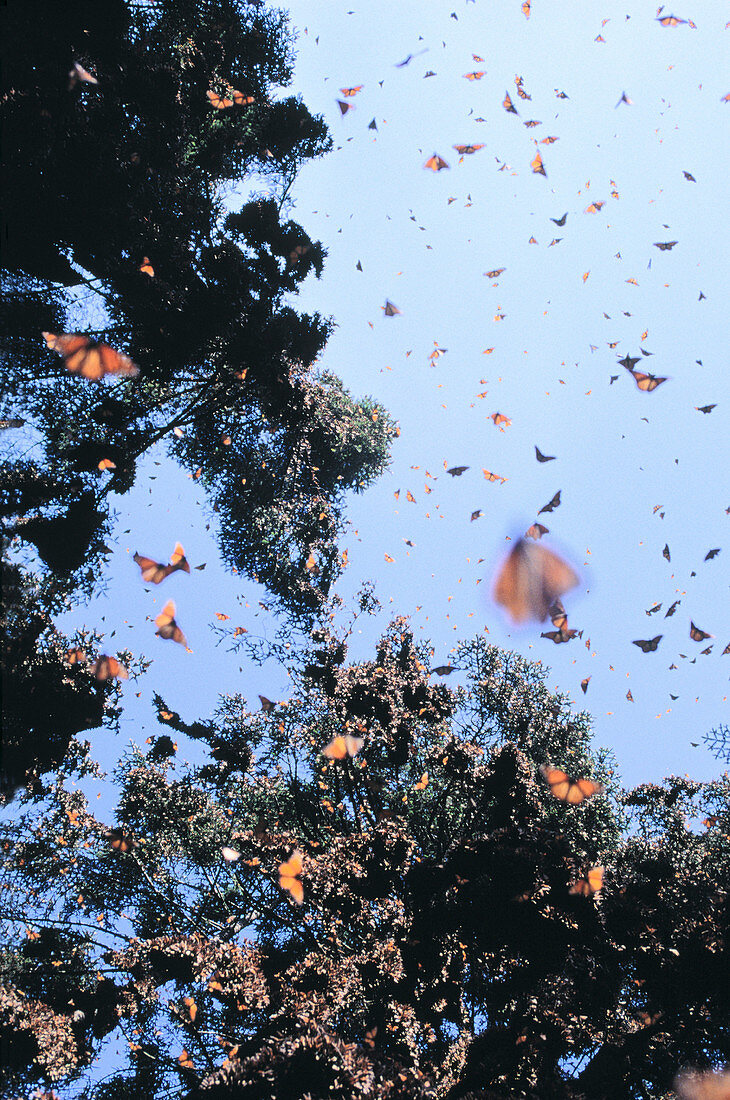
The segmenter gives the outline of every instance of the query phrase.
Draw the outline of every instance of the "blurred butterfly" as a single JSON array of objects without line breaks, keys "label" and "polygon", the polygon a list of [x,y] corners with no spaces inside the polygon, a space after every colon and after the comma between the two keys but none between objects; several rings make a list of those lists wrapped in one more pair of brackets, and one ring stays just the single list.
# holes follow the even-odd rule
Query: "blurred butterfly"
[{"label": "blurred butterfly", "polygon": [[271,700],[264,696],[260,694],[258,696],[261,706],[261,710],[266,713],[270,713],[274,711],[276,704]]},{"label": "blurred butterfly", "polygon": [[303,901],[303,887],[300,878],[303,868],[303,861],[302,852],[294,851],[288,861],[281,864],[278,869],[279,873],[279,886],[290,893],[297,905],[301,905]]},{"label": "blurred butterfly", "polygon": [[354,105],[353,105],[341,100],[336,100],[337,103],[340,110],[342,116],[346,115],[348,111],[354,109]]},{"label": "blurred butterfly", "polygon": [[189,574],[191,570],[182,546],[179,542],[175,545],[169,565],[164,565],[135,552],[133,559],[140,567],[142,578],[147,583],[159,584],[171,574],[176,571],[183,571]]},{"label": "blurred butterfly", "polygon": [[341,88],[340,91],[343,96],[347,98],[355,96],[363,87],[363,85],[361,85],[348,88]]},{"label": "blurred butterfly", "polygon": [[71,90],[80,82],[86,83],[94,85],[98,85],[98,80],[77,62],[73,62],[73,66],[68,75],[68,90]]},{"label": "blurred butterfly", "polygon": [[659,635],[650,640],[634,640],[632,643],[640,648],[645,653],[652,651],[656,651],[659,643],[663,635]]},{"label": "blurred butterfly", "polygon": [[709,550],[703,559],[706,561],[714,559],[721,551],[721,548],[714,548]]},{"label": "blurred butterfly", "polygon": [[485,277],[492,279],[498,278],[507,268],[499,268],[485,273]]},{"label": "blurred butterfly", "polygon": [[588,688],[591,677],[589,676],[582,680],[580,685],[583,692],[586,695]]},{"label": "blurred butterfly", "polygon": [[674,1088],[680,1100],[730,1100],[730,1072],[712,1072],[690,1071],[681,1073],[674,1081]]},{"label": "blurred butterfly", "polygon": [[542,159],[539,150],[536,150],[534,159],[531,162],[531,166],[533,173],[546,176],[546,172],[544,168]]},{"label": "blurred butterfly", "polygon": [[142,273],[146,274],[150,277],[154,277],[154,270],[148,257],[144,256],[138,270]]},{"label": "blurred butterfly", "polygon": [[568,213],[566,212],[562,217],[558,219],[552,218],[549,220],[553,221],[556,226],[561,227],[565,226]]},{"label": "blurred butterfly", "polygon": [[109,680],[113,678],[122,679],[128,679],[128,673],[125,667],[114,658],[106,655],[100,655],[96,662],[91,666],[91,670],[98,682]]},{"label": "blurred butterfly", "polygon": [[525,538],[530,538],[534,540],[538,540],[542,538],[544,534],[549,533],[549,529],[543,525],[536,522],[529,527],[525,533]]},{"label": "blurred butterfly", "polygon": [[490,419],[492,419],[494,424],[499,427],[500,425],[504,424],[509,427],[512,423],[510,418],[498,412],[490,415]]},{"label": "blurred butterfly", "polygon": [[716,407],[716,403],[700,407],[695,407],[696,411],[699,411],[704,414],[708,414]]},{"label": "blurred butterfly", "polygon": [[589,868],[585,878],[577,880],[570,888],[569,893],[573,895],[577,895],[588,897],[593,895],[600,891],[603,885],[604,868],[600,865]]},{"label": "blurred butterfly", "polygon": [[541,621],[545,619],[554,600],[579,583],[579,578],[570,565],[551,551],[536,543],[519,539],[499,571],[494,585],[493,596],[496,602],[507,609],[513,621],[519,623],[534,619]]},{"label": "blurred butterfly", "polygon": [[435,667],[430,671],[434,674],[443,676],[450,675],[454,670],[454,666],[448,665],[440,665]]},{"label": "blurred butterfly", "polygon": [[453,477],[460,476],[467,470],[469,469],[469,466],[453,466],[455,467],[448,468],[446,472]]},{"label": "blurred butterfly", "polygon": [[68,663],[72,665],[77,664],[86,664],[86,654],[84,650],[78,647],[71,647],[66,653],[65,658]]},{"label": "blurred butterfly", "polygon": [[696,627],[694,623],[691,620],[690,629],[690,636],[692,640],[700,642],[707,638],[713,637],[714,636]]},{"label": "blurred butterfly", "polygon": [[175,620],[175,601],[169,600],[158,616],[154,619],[157,629],[156,634],[166,640],[172,640],[187,648],[187,642],[184,635]]},{"label": "blurred butterfly", "polygon": [[225,96],[221,96],[217,93],[209,89],[206,94],[208,99],[213,107],[220,110],[229,108],[234,106],[234,100]]},{"label": "blurred butterfly", "polygon": [[542,124],[539,120],[527,120],[522,124],[527,128],[533,128],[538,126]]},{"label": "blurred butterfly", "polygon": [[687,20],[671,15],[665,16],[658,17],[657,21],[659,21],[662,26],[666,27],[675,26],[687,23]]},{"label": "blurred butterfly", "polygon": [[654,246],[663,251],[666,250],[670,250],[679,242],[675,241],[669,242],[654,242]]},{"label": "blurred butterfly", "polygon": [[484,148],[484,144],[469,144],[465,145],[454,145],[453,148],[461,155],[471,155],[480,149]]},{"label": "blurred butterfly", "polygon": [[538,514],[541,514],[545,512],[551,512],[561,504],[561,491],[559,490],[548,503],[539,510]]},{"label": "blurred butterfly", "polygon": [[360,751],[364,744],[364,739],[347,735],[338,735],[322,750],[324,756],[330,759],[341,760],[348,756],[353,757]]},{"label": "blurred butterfly", "polygon": [[591,203],[585,210],[584,213],[595,213],[601,210],[604,205],[605,205],[605,201],[597,201],[595,203]]},{"label": "blurred butterfly", "polygon": [[471,513],[470,522],[473,522],[482,516],[482,510],[476,510]]},{"label": "blurred butterfly", "polygon": [[502,105],[505,111],[513,113],[518,114],[518,112],[515,107],[508,92],[506,92]]},{"label": "blurred butterfly", "polygon": [[694,176],[690,173],[686,171],[682,171],[685,178],[689,181],[696,182],[696,180]]},{"label": "blurred butterfly", "polygon": [[475,71],[469,73],[463,74],[464,78],[473,81],[482,79],[485,74],[485,71]]},{"label": "blurred butterfly", "polygon": [[542,453],[539,448],[535,444],[535,452],[537,461],[543,463],[554,460],[556,456],[547,456]]},{"label": "blurred butterfly", "polygon": [[384,307],[384,316],[389,317],[395,316],[401,314],[401,310],[388,300],[387,299]]},{"label": "blurred butterfly", "polygon": [[106,344],[81,334],[54,334],[42,332],[48,348],[63,356],[66,368],[71,372],[93,381],[99,381],[109,373],[129,377],[137,377],[140,369],[125,355],[118,352]]},{"label": "blurred butterfly", "polygon": [[508,479],[490,471],[483,468],[482,469],[483,474],[486,480],[493,482],[499,481],[500,483],[504,484]]},{"label": "blurred butterfly", "polygon": [[226,863],[235,862],[240,858],[240,854],[237,850],[227,846],[221,848],[221,853]]},{"label": "blurred butterfly", "polygon": [[602,785],[587,778],[572,779],[566,772],[547,764],[541,764],[539,770],[547,781],[552,795],[558,799],[575,805],[596,794],[602,793],[604,789]]},{"label": "blurred butterfly", "polygon": [[423,167],[436,172],[449,168],[448,163],[442,158],[438,154],[434,153],[425,163]]},{"label": "blurred butterfly", "polygon": [[130,851],[134,846],[133,838],[129,835],[124,833],[120,828],[110,829],[106,836],[109,841],[113,850],[125,853]]},{"label": "blurred butterfly", "polygon": [[646,392],[651,392],[668,379],[666,377],[657,377],[649,373],[645,373],[633,370],[628,371],[634,379],[639,389]]},{"label": "blurred butterfly", "polygon": [[521,7],[522,12],[526,19],[530,18],[531,9],[531,5],[530,0],[523,0]]},{"label": "blurred butterfly", "polygon": [[4,430],[18,428],[22,427],[27,422],[23,419],[19,418],[12,418],[8,419],[2,418],[0,421],[0,429]]}]

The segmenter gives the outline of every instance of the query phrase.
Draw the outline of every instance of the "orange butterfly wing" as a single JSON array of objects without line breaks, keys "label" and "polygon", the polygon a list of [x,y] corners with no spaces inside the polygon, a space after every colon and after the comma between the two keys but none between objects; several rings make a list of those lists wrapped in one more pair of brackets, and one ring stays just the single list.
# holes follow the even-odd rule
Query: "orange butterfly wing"
[{"label": "orange butterfly wing", "polygon": [[291,856],[289,860],[279,866],[279,886],[290,893],[297,904],[302,905],[304,896],[303,886],[299,878],[303,869],[303,861],[302,854],[296,850]]},{"label": "orange butterfly wing", "polygon": [[506,608],[514,621],[519,623],[534,619],[544,621],[554,600],[580,582],[571,566],[545,547],[520,539],[510,553],[498,575],[494,586],[493,597],[497,603]]}]

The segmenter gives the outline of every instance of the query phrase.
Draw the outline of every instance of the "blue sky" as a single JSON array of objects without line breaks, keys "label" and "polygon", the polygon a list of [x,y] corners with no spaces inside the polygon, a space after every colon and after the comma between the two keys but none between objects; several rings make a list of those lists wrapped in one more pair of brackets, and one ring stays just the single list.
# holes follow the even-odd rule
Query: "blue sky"
[{"label": "blue sky", "polygon": [[[489,640],[551,666],[548,682],[593,713],[596,743],[612,747],[627,786],[677,772],[709,779],[722,767],[702,743],[703,733],[728,721],[729,557],[730,485],[728,454],[726,167],[730,85],[724,4],[674,12],[698,25],[663,28],[646,4],[562,5],[535,0],[527,21],[517,0],[344,4],[294,0],[288,5],[298,36],[294,92],[329,121],[334,153],[303,169],[294,190],[293,217],[330,250],[323,277],[305,282],[298,306],[333,316],[338,326],[319,365],[341,376],[353,394],[375,396],[401,424],[389,472],[349,507],[348,566],[339,589],[347,600],[367,578],[374,580],[384,609],[350,652],[364,659],[390,614],[406,613],[435,647],[434,664],[447,663],[456,640],[487,630]],[[281,667],[252,668],[213,633],[216,611],[232,616],[227,623],[272,636],[276,625],[258,604],[267,596],[251,582],[224,574],[201,492],[159,452],[146,461],[134,493],[115,502],[119,512],[108,593],[62,620],[65,630],[84,621],[107,630],[107,649],[125,646],[155,661],[144,677],[124,685],[125,710],[119,738],[97,735],[94,749],[110,765],[124,743],[161,731],[148,702],[155,689],[187,719],[208,716],[221,691],[285,698],[289,687]],[[490,600],[491,578],[507,548],[559,489],[562,506],[541,519],[551,530],[547,542],[577,567],[583,583],[563,601],[583,638],[558,647],[540,637],[540,625],[515,630]],[[131,557],[136,550],[164,561],[178,538],[201,572],[174,575],[156,592],[145,591]],[[171,597],[193,653],[154,637],[153,618]],[[617,359],[652,352],[638,365],[670,380],[651,393],[641,393]],[[346,117],[338,109],[339,89],[361,84]],[[547,176],[532,174],[535,140],[560,139],[540,146]],[[664,634],[657,652],[643,654],[631,641]],[[715,637],[700,645],[689,638],[690,620]],[[422,167],[434,152],[451,166],[436,174]],[[459,164],[458,143],[485,144]],[[498,411],[512,420],[501,432],[489,417]],[[469,465],[461,478],[448,477],[444,466]],[[383,317],[386,298],[398,305],[400,316]],[[507,89],[520,115],[501,107]],[[556,460],[539,465],[534,446]],[[676,241],[675,248],[660,252],[653,242]],[[606,203],[597,214],[583,213],[596,200]],[[508,480],[489,484],[483,468]],[[518,98],[516,75],[532,100]],[[483,273],[505,267],[498,280]],[[717,404],[707,416],[695,407]]]}]

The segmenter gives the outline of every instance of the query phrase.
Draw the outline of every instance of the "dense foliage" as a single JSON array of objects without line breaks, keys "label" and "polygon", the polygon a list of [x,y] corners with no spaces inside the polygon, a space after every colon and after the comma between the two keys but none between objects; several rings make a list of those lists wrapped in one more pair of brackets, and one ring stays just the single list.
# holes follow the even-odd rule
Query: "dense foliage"
[{"label": "dense foliage", "polygon": [[[46,566],[76,583],[92,583],[111,495],[127,492],[134,483],[137,460],[160,439],[205,487],[221,521],[223,552],[228,564],[261,580],[290,614],[311,620],[341,568],[337,544],[346,492],[361,490],[384,468],[395,426],[381,407],[351,398],[336,378],[315,369],[332,322],[293,310],[290,301],[304,277],[321,272],[325,250],[287,215],[289,193],[300,165],[331,147],[326,128],[297,98],[279,96],[292,74],[292,43],[284,14],[254,2],[174,0],[152,3],[31,0],[4,7],[2,94],[4,220],[2,230],[4,364],[3,423],[24,420],[37,431],[34,459],[7,464],[9,532],[34,545]],[[71,375],[40,335],[80,330],[128,354],[141,370],[140,376],[98,384]],[[236,91],[242,101],[216,108],[207,93],[225,99]]]},{"label": "dense foliage", "polygon": [[[77,1082],[88,1097],[183,1095],[205,1097],[516,1097],[604,1100],[667,1097],[678,1065],[709,1064],[730,1057],[730,974],[727,951],[730,808],[728,779],[704,785],[677,778],[621,796],[608,755],[590,749],[588,717],[545,689],[545,670],[476,639],[461,645],[454,660],[466,686],[453,690],[432,681],[428,654],[401,620],[393,623],[370,661],[347,663],[347,638],[319,630],[293,672],[296,693],[287,701],[251,711],[241,697],[225,698],[212,721],[188,723],[158,697],[162,735],[128,754],[119,768],[120,797],[112,832],[95,817],[81,794],[57,785],[42,806],[28,801],[7,835],[3,1017],[6,1081]],[[536,767],[545,760],[602,780],[607,792],[572,806],[553,797]],[[124,1034],[129,1057],[105,1082],[83,1087],[83,1070],[115,1027]],[[295,852],[302,853],[303,905],[280,883],[279,866]],[[344,731],[365,741],[355,756],[329,760],[321,751]],[[605,887],[596,895],[571,894],[571,887],[599,862],[605,867]],[[173,736],[209,746],[209,761],[191,768]]]}]

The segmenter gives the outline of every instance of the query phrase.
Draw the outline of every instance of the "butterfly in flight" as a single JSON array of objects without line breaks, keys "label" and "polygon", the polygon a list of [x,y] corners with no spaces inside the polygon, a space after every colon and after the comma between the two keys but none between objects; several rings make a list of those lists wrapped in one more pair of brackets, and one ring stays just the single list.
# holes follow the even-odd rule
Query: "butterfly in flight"
[{"label": "butterfly in flight", "polygon": [[72,68],[68,74],[68,90],[70,91],[80,82],[98,86],[98,80],[82,66],[78,62],[74,62]]},{"label": "butterfly in flight", "polygon": [[477,151],[484,148],[484,144],[469,144],[465,145],[454,145],[453,147],[461,156],[474,154]]},{"label": "butterfly in flight", "polygon": [[341,760],[347,757],[353,757],[360,751],[364,744],[364,739],[347,735],[338,735],[322,750],[324,756],[330,759],[337,760]]},{"label": "butterfly in flight", "polygon": [[641,648],[644,653],[656,651],[659,643],[663,635],[659,635],[649,640],[635,640],[631,643]]},{"label": "butterfly in flight", "polygon": [[542,453],[535,444],[535,449],[536,457],[537,461],[543,463],[548,462],[554,460],[556,456],[547,456]]},{"label": "butterfly in flight", "polygon": [[574,805],[579,804],[593,795],[602,793],[604,789],[602,785],[587,778],[573,778],[563,770],[555,768],[548,764],[541,764],[539,770],[547,781],[552,795],[558,799]]},{"label": "butterfly in flight", "polygon": [[128,679],[128,673],[125,667],[118,661],[114,658],[106,655],[100,655],[96,662],[91,667],[91,671],[99,682],[107,681],[114,678],[119,679]]},{"label": "butterfly in flight", "polygon": [[116,828],[108,831],[106,836],[110,843],[113,850],[125,853],[129,852],[134,846],[133,838],[129,834],[125,834],[122,829]]},{"label": "butterfly in flight", "polygon": [[634,379],[639,390],[646,392],[650,392],[669,379],[666,377],[659,377],[655,376],[650,373],[645,373],[633,370],[628,371]]},{"label": "butterfly in flight", "polygon": [[551,222],[552,220],[556,226],[561,227],[565,226],[568,214],[567,211],[560,219],[550,218]]},{"label": "butterfly in flight", "polygon": [[671,15],[666,16],[661,16],[657,18],[661,25],[665,27],[671,27],[687,23],[687,20]]},{"label": "butterfly in flight", "polygon": [[533,173],[542,175],[546,177],[546,173],[540,152],[536,150],[534,159],[531,162],[531,168]]},{"label": "butterfly in flight", "polygon": [[553,552],[539,544],[519,539],[511,551],[498,573],[494,584],[493,597],[497,603],[506,608],[514,622],[519,623],[534,619],[544,622],[554,601],[579,583],[579,577],[570,565]]},{"label": "butterfly in flight", "polygon": [[534,540],[538,540],[542,538],[544,534],[549,533],[549,529],[540,523],[536,522],[529,527],[525,533],[525,538],[530,538]]},{"label": "butterfly in flight", "polygon": [[435,172],[450,168],[449,167],[448,163],[437,154],[435,152],[431,157],[427,159],[423,166],[425,169],[429,169]]},{"label": "butterfly in flight", "polygon": [[561,505],[561,490],[559,490],[548,503],[539,510],[538,515],[547,512],[551,512]]},{"label": "butterfly in flight", "polygon": [[391,302],[386,299],[385,306],[383,307],[384,311],[384,315],[387,317],[391,317],[402,314],[401,313],[400,309]]},{"label": "butterfly in flight", "polygon": [[654,246],[663,251],[670,250],[679,242],[675,241],[672,241],[670,242],[654,242]]},{"label": "butterfly in flight", "polygon": [[508,92],[506,92],[502,105],[506,112],[518,114],[519,113],[514,106],[513,102]]},{"label": "butterfly in flight", "polygon": [[302,852],[294,851],[288,860],[279,866],[279,886],[290,893],[297,905],[302,905],[304,896],[303,887],[300,877],[303,869],[303,861]]},{"label": "butterfly in flight", "polygon": [[469,466],[453,466],[455,467],[448,468],[446,472],[453,477],[460,476],[467,470],[469,469]]},{"label": "butterfly in flight", "polygon": [[175,615],[176,610],[174,601],[169,600],[155,620],[155,624],[158,628],[156,634],[166,640],[172,640],[187,648],[187,642],[185,636],[176,622]]},{"label": "butterfly in flight", "polygon": [[191,570],[182,546],[179,542],[175,545],[169,565],[164,565],[153,560],[135,553],[133,560],[139,565],[143,581],[158,585],[171,574],[177,571],[183,571],[189,574]]},{"label": "butterfly in flight", "polygon": [[696,627],[696,625],[691,620],[690,629],[690,636],[692,640],[700,642],[706,639],[714,636]]},{"label": "butterfly in flight", "polygon": [[589,897],[599,892],[603,885],[604,868],[601,866],[594,866],[589,868],[585,877],[576,881],[569,889],[569,894]]},{"label": "butterfly in flight", "polygon": [[92,381],[101,381],[108,373],[133,378],[139,376],[139,369],[131,359],[102,342],[81,334],[54,334],[42,332],[48,348],[63,356],[66,368],[72,373],[77,374]]}]

